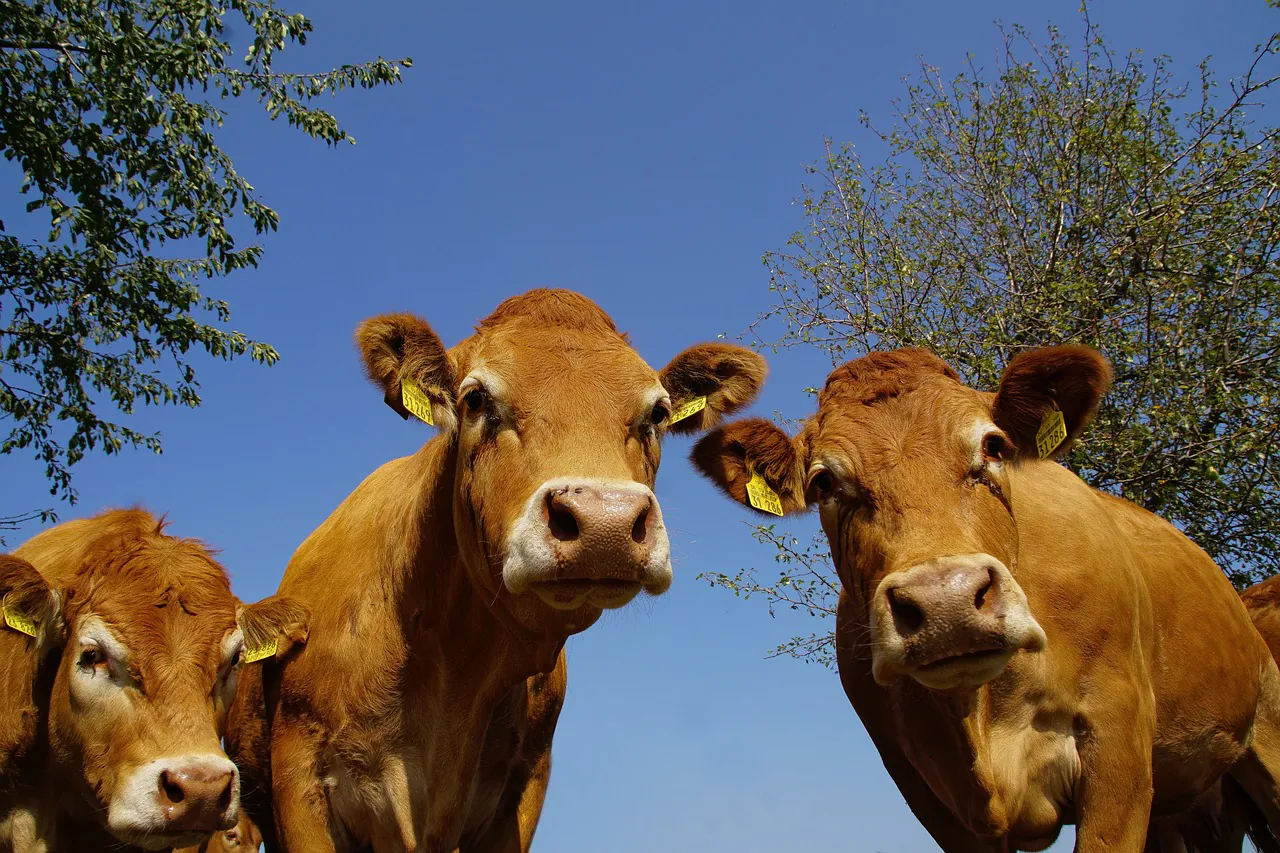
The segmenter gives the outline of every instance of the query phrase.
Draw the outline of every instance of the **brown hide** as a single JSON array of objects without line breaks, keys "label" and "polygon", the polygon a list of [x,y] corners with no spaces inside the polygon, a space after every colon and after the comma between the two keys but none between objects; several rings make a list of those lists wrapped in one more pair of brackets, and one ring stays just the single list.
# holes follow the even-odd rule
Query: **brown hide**
[{"label": "brown hide", "polygon": [[[476,333],[447,351],[426,322],[408,314],[383,315],[363,322],[356,334],[368,374],[392,410],[409,417],[403,383],[410,382],[429,402],[429,416],[440,432],[414,455],[388,462],[370,475],[298,549],[285,572],[279,591],[312,606],[311,635],[303,652],[244,681],[227,738],[246,780],[245,801],[269,848],[308,853],[339,850],[528,851],[546,790],[552,734],[566,687],[562,646],[569,635],[589,628],[604,609],[622,606],[642,591],[659,594],[670,584],[669,544],[653,489],[663,433],[700,430],[754,399],[766,373],[762,358],[740,347],[706,343],[683,351],[661,373],[648,367],[602,310],[579,293],[538,289],[507,300],[477,326]],[[672,423],[673,410],[702,397],[706,406],[692,417]]]},{"label": "brown hide", "polygon": [[[305,621],[305,610],[280,599],[245,608],[233,597],[226,573],[199,541],[165,535],[163,522],[141,509],[111,511],[46,530],[0,561],[0,592],[5,606],[34,621],[38,636],[33,639],[13,629],[0,630],[0,672],[7,696],[19,697],[0,717],[0,844],[16,850],[159,849],[198,843],[238,820],[238,775],[220,746],[228,705],[233,698],[247,635],[259,643],[273,634],[282,615]],[[291,624],[278,643],[281,654],[306,634]]]},{"label": "brown hide", "polygon": [[1241,593],[1241,597],[1249,612],[1255,626],[1271,651],[1273,657],[1280,658],[1280,574],[1250,587]]},{"label": "brown hide", "polygon": [[1169,524],[1132,504],[1094,491],[1058,463],[1037,458],[1035,440],[1040,422],[1056,408],[1064,419],[1068,438],[1052,452],[1060,455],[1087,423],[1110,377],[1102,357],[1082,347],[1056,347],[1015,358],[995,396],[965,388],[948,365],[918,349],[874,354],[834,370],[819,397],[819,409],[794,440],[765,420],[733,423],[704,437],[692,455],[697,468],[741,502],[748,472],[755,470],[778,492],[788,512],[817,503],[842,585],[837,621],[837,655],[844,689],[908,804],[945,851],[1038,850],[1051,843],[1064,823],[1076,823],[1079,852],[1144,850],[1149,816],[1185,810],[1226,772],[1272,820],[1279,818],[1273,781],[1280,764],[1280,674],[1225,576],[1202,551]]}]

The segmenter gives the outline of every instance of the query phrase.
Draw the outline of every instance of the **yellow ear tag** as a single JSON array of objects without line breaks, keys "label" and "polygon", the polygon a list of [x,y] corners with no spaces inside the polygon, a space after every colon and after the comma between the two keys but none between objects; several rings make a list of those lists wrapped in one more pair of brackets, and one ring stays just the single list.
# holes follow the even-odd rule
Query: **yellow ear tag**
[{"label": "yellow ear tag", "polygon": [[402,380],[402,403],[409,412],[429,425],[434,425],[430,398],[416,384],[409,380]]},{"label": "yellow ear tag", "polygon": [[750,504],[757,509],[780,516],[784,514],[779,496],[758,473],[752,471],[746,489]]},{"label": "yellow ear tag", "polygon": [[32,637],[37,637],[37,626],[33,620],[10,605],[4,605],[3,610],[4,623],[12,629]]},{"label": "yellow ear tag", "polygon": [[1039,458],[1048,458],[1062,443],[1067,438],[1068,434],[1063,414],[1055,405],[1052,410],[1047,411],[1036,435],[1036,445]]},{"label": "yellow ear tag", "polygon": [[707,396],[697,396],[677,407],[672,411],[668,423],[673,424],[689,417],[699,412],[705,408],[707,403]]},{"label": "yellow ear tag", "polygon": [[273,656],[277,653],[279,642],[278,637],[273,639],[258,646],[251,648],[245,650],[244,659],[244,663],[253,663]]}]

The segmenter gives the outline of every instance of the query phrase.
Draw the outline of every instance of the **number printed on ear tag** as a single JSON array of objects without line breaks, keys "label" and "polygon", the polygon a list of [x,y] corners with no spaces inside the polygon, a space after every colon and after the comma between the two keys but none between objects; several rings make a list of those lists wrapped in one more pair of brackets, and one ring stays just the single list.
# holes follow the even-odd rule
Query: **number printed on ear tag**
[{"label": "number printed on ear tag", "polygon": [[14,607],[7,605],[3,607],[4,622],[10,628],[32,637],[37,637],[37,627],[35,621],[19,611]]},{"label": "number printed on ear tag", "polygon": [[675,408],[672,412],[670,417],[669,424],[673,424],[689,417],[701,411],[706,407],[707,401],[706,396],[697,396]]},{"label": "number printed on ear tag", "polygon": [[759,510],[780,516],[784,514],[779,496],[758,473],[752,471],[746,487],[748,497],[751,505]]},{"label": "number printed on ear tag", "polygon": [[1066,439],[1068,434],[1064,417],[1061,411],[1055,407],[1046,413],[1036,435],[1036,445],[1039,458],[1048,458],[1062,443]]},{"label": "number printed on ear tag", "polygon": [[273,656],[277,653],[279,642],[278,638],[274,638],[269,641],[245,651],[244,660],[245,663],[253,663]]},{"label": "number printed on ear tag", "polygon": [[416,417],[429,425],[434,425],[430,397],[410,380],[402,380],[402,402],[406,409]]}]

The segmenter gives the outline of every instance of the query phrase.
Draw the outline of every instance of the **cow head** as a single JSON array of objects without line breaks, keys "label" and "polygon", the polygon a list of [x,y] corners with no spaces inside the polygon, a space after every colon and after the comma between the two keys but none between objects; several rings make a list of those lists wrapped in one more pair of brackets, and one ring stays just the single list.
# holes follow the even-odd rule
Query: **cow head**
[{"label": "cow head", "polygon": [[692,452],[695,465],[733,498],[748,504],[747,483],[754,474],[776,491],[783,512],[799,512],[817,503],[844,591],[858,609],[868,632],[874,678],[883,685],[905,675],[932,689],[972,688],[998,676],[1018,650],[1042,649],[1046,639],[1015,577],[1018,547],[1008,467],[1038,457],[1036,437],[1045,418],[1061,414],[1067,436],[1048,455],[1061,455],[1091,418],[1110,380],[1110,367],[1097,352],[1083,347],[1061,346],[1026,352],[1012,360],[995,395],[966,388],[950,366],[921,349],[874,353],[833,370],[819,396],[819,411],[793,440],[769,421],[753,419],[732,423],[705,436]]},{"label": "cow head", "polygon": [[41,534],[0,563],[0,591],[7,617],[32,637],[30,653],[47,657],[47,666],[56,666],[47,703],[49,747],[73,803],[120,841],[151,850],[199,844],[215,832],[235,827],[239,816],[239,774],[220,746],[226,713],[234,696],[238,671],[246,659],[281,656],[306,638],[307,610],[287,599],[271,598],[254,605],[241,605],[232,594],[226,573],[199,542],[164,535],[161,522],[143,511],[131,509],[69,523]]},{"label": "cow head", "polygon": [[[593,623],[604,609],[624,606],[642,590],[660,595],[672,580],[667,534],[653,489],[664,433],[703,430],[756,397],[767,368],[762,358],[743,347],[714,343],[690,347],[659,372],[646,365],[605,312],[584,296],[569,291],[538,290],[506,300],[477,327],[476,333],[447,351],[425,321],[402,313],[365,320],[356,333],[368,373],[394,410],[408,418],[405,383],[421,391],[451,456],[454,528],[472,581],[491,602],[500,600],[521,623],[532,630],[579,631]],[[683,405],[695,414],[674,420]]]}]

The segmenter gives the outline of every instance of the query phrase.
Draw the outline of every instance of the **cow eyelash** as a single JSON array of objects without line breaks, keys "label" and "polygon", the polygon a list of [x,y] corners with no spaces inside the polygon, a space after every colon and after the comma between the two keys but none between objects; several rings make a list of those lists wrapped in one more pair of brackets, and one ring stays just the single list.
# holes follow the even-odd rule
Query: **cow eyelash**
[{"label": "cow eyelash", "polygon": [[108,661],[106,656],[102,649],[96,646],[82,646],[77,662],[82,669],[89,670],[96,670],[107,665]]}]

